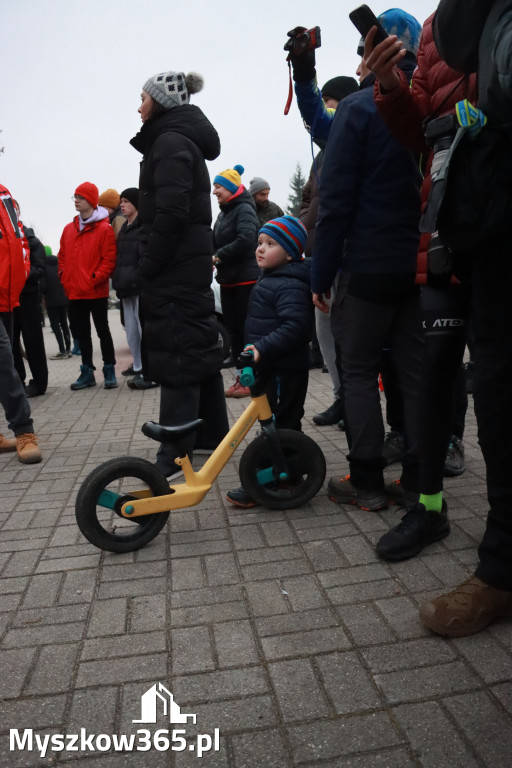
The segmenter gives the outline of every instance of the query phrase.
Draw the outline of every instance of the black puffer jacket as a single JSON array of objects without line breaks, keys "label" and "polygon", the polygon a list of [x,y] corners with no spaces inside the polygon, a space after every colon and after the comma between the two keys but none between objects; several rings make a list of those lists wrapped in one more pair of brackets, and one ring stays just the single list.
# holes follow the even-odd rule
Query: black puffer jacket
[{"label": "black puffer jacket", "polygon": [[227,202],[220,205],[220,212],[214,226],[214,243],[216,254],[220,261],[217,266],[217,282],[222,285],[232,285],[254,281],[258,278],[259,270],[256,263],[255,254],[258,232],[260,228],[254,201],[248,190],[244,189],[241,193],[234,196]]},{"label": "black puffer jacket", "polygon": [[24,231],[29,245],[30,253],[30,272],[22,291],[21,296],[29,294],[36,294],[40,292],[40,281],[44,281],[46,274],[46,255],[44,247],[31,228],[24,227]]},{"label": "black puffer jacket", "polygon": [[308,261],[288,263],[279,268],[263,271],[251,293],[245,327],[245,344],[254,344],[262,357],[258,367],[262,370],[270,369],[287,371],[305,369],[309,367],[309,343],[312,328],[313,312]]},{"label": "black puffer jacket", "polygon": [[45,279],[41,281],[41,292],[44,296],[47,307],[67,307],[67,299],[58,274],[58,258],[54,255],[48,255],[45,262],[46,268],[46,274]]},{"label": "black puffer jacket", "polygon": [[140,172],[139,191],[139,219],[141,226],[139,236],[141,295],[140,303],[143,326],[142,352],[144,373],[148,377],[167,386],[182,386],[209,378],[219,370],[221,354],[211,286],[212,272],[212,248],[210,181],[204,158],[214,160],[220,153],[220,144],[217,132],[198,107],[188,104],[168,110],[146,123],[131,143],[143,156]]},{"label": "black puffer jacket", "polygon": [[117,251],[116,266],[112,278],[112,283],[113,287],[116,291],[117,297],[121,299],[138,295],[140,291],[140,285],[138,276],[139,254],[139,222],[138,217],[130,224],[126,220],[119,232],[117,242]]}]

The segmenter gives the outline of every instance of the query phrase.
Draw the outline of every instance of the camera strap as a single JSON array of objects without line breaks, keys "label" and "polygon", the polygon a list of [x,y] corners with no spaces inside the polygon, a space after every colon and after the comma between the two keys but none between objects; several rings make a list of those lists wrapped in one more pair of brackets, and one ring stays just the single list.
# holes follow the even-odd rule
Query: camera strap
[{"label": "camera strap", "polygon": [[289,89],[287,101],[284,110],[284,115],[287,115],[289,112],[291,104],[293,97],[293,92],[292,71],[290,58],[289,54],[287,58],[289,73]]}]

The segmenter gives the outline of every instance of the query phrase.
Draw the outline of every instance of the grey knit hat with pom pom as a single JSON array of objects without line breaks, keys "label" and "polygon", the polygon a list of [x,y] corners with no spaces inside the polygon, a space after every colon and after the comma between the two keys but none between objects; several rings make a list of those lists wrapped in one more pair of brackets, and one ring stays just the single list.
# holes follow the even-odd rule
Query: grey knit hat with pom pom
[{"label": "grey knit hat with pom pom", "polygon": [[149,94],[152,98],[166,109],[170,109],[188,103],[191,95],[202,90],[204,83],[202,76],[192,72],[186,75],[181,72],[176,72],[171,71],[158,74],[148,79],[143,86],[143,90]]}]

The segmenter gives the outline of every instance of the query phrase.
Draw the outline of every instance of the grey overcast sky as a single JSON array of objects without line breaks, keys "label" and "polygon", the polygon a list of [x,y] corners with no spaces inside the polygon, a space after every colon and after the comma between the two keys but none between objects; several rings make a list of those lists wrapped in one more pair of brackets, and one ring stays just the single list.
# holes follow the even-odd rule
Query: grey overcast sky
[{"label": "grey overcast sky", "polygon": [[[23,221],[34,228],[40,239],[57,253],[62,229],[75,213],[71,197],[78,183],[93,181],[101,192],[111,186],[118,190],[138,184],[139,155],[128,143],[141,126],[138,110],[142,83],[152,75],[166,70],[197,71],[203,75],[206,87],[192,99],[203,110],[219,132],[222,147],[220,157],[208,166],[211,175],[240,163],[245,167],[243,179],[247,186],[252,176],[263,176],[271,183],[271,199],[285,208],[290,190],[289,182],[298,162],[307,176],[312,158],[309,136],[304,129],[294,100],[288,117],[283,114],[288,91],[288,72],[283,49],[287,31],[297,25],[322,27],[322,47],[316,52],[319,85],[335,75],[354,75],[358,62],[356,51],[359,35],[347,17],[359,0],[190,0],[180,3],[170,0],[18,0],[2,4],[0,46],[4,62],[0,88],[0,147],[0,180],[20,202]],[[423,23],[438,1],[409,0],[401,6]],[[368,2],[377,15],[393,5]],[[214,198],[211,206],[216,217],[217,207]]]}]

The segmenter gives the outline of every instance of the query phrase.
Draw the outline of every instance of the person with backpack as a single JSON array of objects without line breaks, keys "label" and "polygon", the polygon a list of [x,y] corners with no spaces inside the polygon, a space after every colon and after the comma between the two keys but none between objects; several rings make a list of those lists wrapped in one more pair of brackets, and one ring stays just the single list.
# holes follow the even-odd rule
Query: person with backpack
[{"label": "person with backpack", "polygon": [[[512,617],[512,444],[512,429],[512,305],[509,294],[512,281],[512,261],[510,257],[510,218],[512,214],[512,189],[510,185],[510,169],[512,154],[512,0],[500,0],[484,3],[473,0],[441,0],[433,21],[434,39],[439,52],[448,65],[468,74],[476,72],[479,90],[478,109],[472,111],[474,132],[459,143],[450,165],[451,182],[447,185],[443,202],[447,227],[443,233],[453,248],[469,234],[473,245],[466,255],[472,270],[471,302],[474,369],[474,398],[479,440],[485,462],[489,509],[484,533],[478,549],[478,563],[474,574],[449,593],[427,601],[420,608],[420,620],[432,631],[442,635],[459,637],[479,632],[498,616]],[[478,182],[468,183],[468,172],[478,171]]]}]

